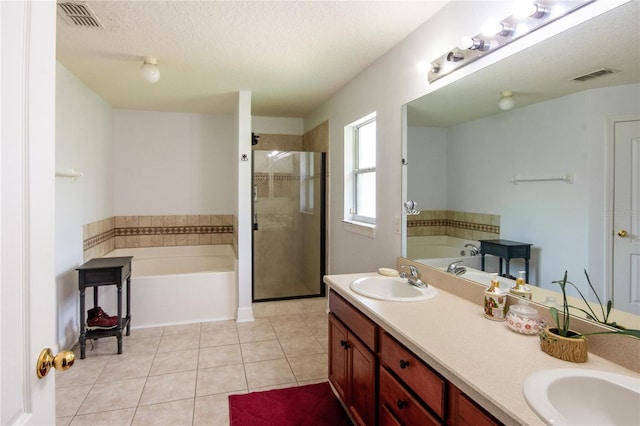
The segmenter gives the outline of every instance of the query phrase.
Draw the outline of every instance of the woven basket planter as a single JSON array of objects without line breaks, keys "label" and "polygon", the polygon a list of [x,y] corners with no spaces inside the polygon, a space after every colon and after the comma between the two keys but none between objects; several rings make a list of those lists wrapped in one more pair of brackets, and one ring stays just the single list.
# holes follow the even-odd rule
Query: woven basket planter
[{"label": "woven basket planter", "polygon": [[[558,330],[547,327],[540,334],[541,349],[546,353],[556,358],[571,362],[579,363],[586,362],[588,358],[587,340],[583,337],[575,338],[560,336],[554,332]],[[576,335],[579,334],[569,330],[569,335]]]}]

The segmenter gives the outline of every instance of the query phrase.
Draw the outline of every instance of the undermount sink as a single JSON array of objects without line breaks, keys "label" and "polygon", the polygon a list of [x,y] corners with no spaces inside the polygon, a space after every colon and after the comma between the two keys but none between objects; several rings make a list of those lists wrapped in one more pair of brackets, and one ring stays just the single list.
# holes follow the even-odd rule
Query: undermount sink
[{"label": "undermount sink", "polygon": [[594,370],[566,368],[560,369],[545,370],[531,374],[524,382],[524,395],[527,402],[534,412],[548,425],[640,425],[640,378]]},{"label": "undermount sink", "polygon": [[392,301],[403,301],[401,302],[426,300],[436,296],[437,292],[432,286],[421,288],[409,284],[406,278],[382,276],[367,276],[353,281],[350,286],[353,291],[364,296],[376,299]]}]

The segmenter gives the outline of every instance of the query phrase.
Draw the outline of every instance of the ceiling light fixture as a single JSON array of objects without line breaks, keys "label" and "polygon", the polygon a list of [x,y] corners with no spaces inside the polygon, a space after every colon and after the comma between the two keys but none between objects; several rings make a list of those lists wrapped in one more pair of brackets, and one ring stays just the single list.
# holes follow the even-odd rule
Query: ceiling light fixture
[{"label": "ceiling light fixture", "polygon": [[513,97],[513,92],[509,91],[505,91],[501,93],[502,97],[498,104],[499,108],[504,111],[507,111],[513,109],[515,105],[515,100]]},{"label": "ceiling light fixture", "polygon": [[157,59],[152,57],[143,57],[143,64],[140,69],[140,75],[142,79],[150,83],[156,83],[160,78],[160,71],[157,66]]},{"label": "ceiling light fixture", "polygon": [[481,35],[463,37],[457,47],[448,51],[431,62],[431,68],[428,74],[428,81],[432,82],[516,40],[523,36],[532,32],[547,24],[557,20],[596,0],[554,0],[526,1],[522,0],[516,7],[512,15],[501,20],[493,19],[487,21],[483,26]]}]

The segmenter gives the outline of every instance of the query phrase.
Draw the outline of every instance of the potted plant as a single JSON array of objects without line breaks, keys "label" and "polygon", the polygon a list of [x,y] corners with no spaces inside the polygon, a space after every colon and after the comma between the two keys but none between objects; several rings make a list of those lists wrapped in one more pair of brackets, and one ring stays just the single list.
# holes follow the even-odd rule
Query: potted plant
[{"label": "potted plant", "polygon": [[[550,307],[550,312],[555,322],[555,327],[547,327],[540,333],[541,349],[554,357],[573,362],[586,362],[588,354],[586,336],[598,334],[622,334],[640,338],[640,330],[626,329],[616,324],[608,321],[612,306],[612,301],[608,302],[605,310],[585,270],[585,274],[589,286],[595,294],[602,313],[602,319],[599,318],[581,291],[575,284],[568,280],[566,270],[562,280],[552,282],[559,284],[563,298],[561,319],[560,312],[556,307]],[[585,313],[588,319],[617,329],[613,330],[581,334],[570,329],[570,307]],[[586,310],[569,304],[566,293],[567,283],[575,288],[586,305]]]}]

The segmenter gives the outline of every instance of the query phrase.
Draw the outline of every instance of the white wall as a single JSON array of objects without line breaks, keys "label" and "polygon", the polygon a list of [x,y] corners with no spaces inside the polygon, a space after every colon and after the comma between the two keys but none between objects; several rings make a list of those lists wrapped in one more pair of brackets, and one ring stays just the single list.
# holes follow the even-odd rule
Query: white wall
[{"label": "white wall", "polygon": [[[326,102],[305,118],[305,130],[309,130],[325,120],[329,120],[330,131],[329,178],[329,190],[330,194],[328,223],[329,235],[328,247],[329,255],[328,271],[333,274],[376,270],[379,266],[395,266],[395,257],[401,253],[401,235],[395,231],[396,217],[400,216],[402,202],[401,193],[401,173],[402,105],[410,101],[440,88],[514,53],[615,6],[621,2],[596,2],[581,9],[559,22],[549,24],[527,37],[522,38],[479,60],[431,84],[427,83],[426,73],[417,71],[418,61],[435,59],[457,44],[461,36],[478,33],[481,22],[493,16],[509,16],[513,2],[450,2],[431,19],[341,89]],[[378,157],[381,161],[377,169],[377,183],[378,187],[376,235],[373,239],[346,231],[343,226],[344,126],[374,111],[377,112]]]},{"label": "white wall", "polygon": [[252,129],[251,118],[251,93],[247,91],[239,91],[237,101],[237,107],[234,119],[234,130],[235,144],[233,164],[236,171],[235,197],[237,201],[236,210],[238,227],[237,231],[238,241],[238,266],[237,270],[238,278],[238,306],[236,319],[239,323],[254,320],[251,302],[252,298],[252,207],[253,200],[252,191],[251,148],[251,133]]},{"label": "white wall", "polygon": [[82,228],[84,224],[112,216],[111,147],[112,108],[81,82],[58,62],[56,70],[56,169],[63,169],[73,168],[83,173],[83,177],[74,182],[64,178],[56,178],[55,221],[55,266],[58,306],[58,342],[61,348],[69,348],[78,337],[79,326],[77,317],[78,309],[78,298],[77,275],[75,268],[83,263],[83,239]]},{"label": "white wall", "polygon": [[447,181],[444,177],[447,173],[448,162],[447,157],[447,136],[448,132],[446,128],[424,127],[410,126],[407,130],[407,160],[409,165],[407,169],[407,199],[411,199],[417,202],[419,210],[447,210]]},{"label": "white wall", "polygon": [[252,131],[255,133],[274,134],[297,135],[303,135],[304,131],[304,121],[300,118],[289,118],[271,117],[253,116],[251,121]]},{"label": "white wall", "polygon": [[233,214],[236,208],[233,182],[236,178],[234,166],[236,143],[234,139],[233,116],[142,111],[115,109],[113,124],[113,203],[115,215],[229,214]]}]

